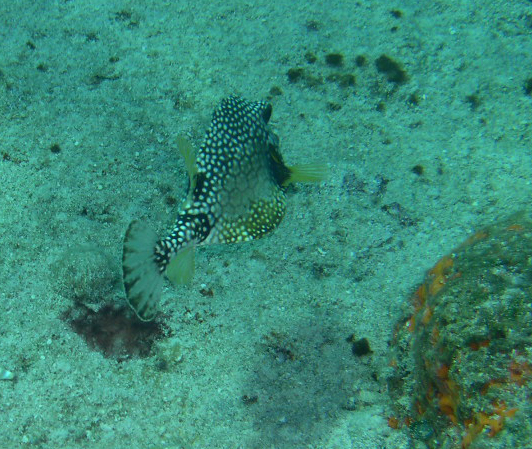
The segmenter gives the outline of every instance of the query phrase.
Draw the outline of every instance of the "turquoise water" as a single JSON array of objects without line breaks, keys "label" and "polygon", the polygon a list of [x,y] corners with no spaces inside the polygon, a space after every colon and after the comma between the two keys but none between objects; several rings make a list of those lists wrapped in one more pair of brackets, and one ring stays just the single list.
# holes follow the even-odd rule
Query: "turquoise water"
[{"label": "turquoise water", "polygon": [[[408,448],[411,440],[404,429],[392,430],[387,423],[393,412],[385,381],[392,329],[427,270],[477,228],[530,206],[532,100],[526,84],[532,77],[531,2],[329,2],[85,1],[3,1],[0,5],[0,281],[0,370],[8,370],[15,378],[0,380],[0,446],[43,448],[219,448],[223,449],[362,448]],[[192,285],[177,288],[165,283],[160,316],[153,327],[140,327],[128,317],[121,280],[122,238],[131,219],[147,219],[163,235],[171,226],[187,186],[186,170],[175,141],[185,135],[198,148],[218,102],[233,93],[251,100],[268,100],[273,106],[272,125],[280,139],[283,156],[289,164],[322,161],[330,164],[330,178],[320,185],[302,185],[289,189],[287,216],[272,236],[247,244],[201,248],[196,255],[196,272]],[[351,339],[367,338],[372,353],[354,356]]]}]

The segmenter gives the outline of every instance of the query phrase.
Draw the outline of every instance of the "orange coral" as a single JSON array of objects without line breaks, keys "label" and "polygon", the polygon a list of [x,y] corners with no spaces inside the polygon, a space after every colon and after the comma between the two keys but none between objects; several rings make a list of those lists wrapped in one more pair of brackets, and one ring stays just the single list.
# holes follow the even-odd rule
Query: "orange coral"
[{"label": "orange coral", "polygon": [[521,386],[528,382],[532,377],[532,365],[527,362],[523,362],[519,363],[514,360],[510,366],[510,381],[517,383],[517,385]]},{"label": "orange coral", "polygon": [[475,244],[477,242],[485,239],[490,236],[486,230],[482,230],[477,232],[468,238],[465,242],[460,245],[458,249]]},{"label": "orange coral", "polygon": [[[409,412],[418,423],[420,418],[437,423],[433,427],[438,436],[428,445],[435,449],[437,442],[445,441],[449,446],[455,447],[456,435],[462,435],[462,449],[469,448],[477,438],[480,447],[490,438],[496,438],[520,408],[520,413],[513,419],[521,424],[525,415],[522,403],[532,397],[528,389],[532,381],[532,363],[528,345],[524,347],[522,341],[530,342],[529,317],[524,313],[502,314],[500,318],[483,310],[490,310],[489,301],[499,300],[510,310],[521,310],[522,302],[532,297],[529,283],[521,286],[527,295],[517,294],[512,283],[518,272],[514,267],[521,267],[519,272],[531,273],[530,256],[532,249],[532,221],[526,227],[508,219],[500,225],[492,226],[475,234],[438,261],[428,272],[424,281],[411,296],[412,314],[398,322],[396,339],[402,342],[393,365],[401,367],[413,360],[401,356],[406,341],[414,355],[415,366],[405,384],[399,383],[399,393],[406,394],[414,392]],[[402,426],[404,421],[389,418],[389,427]],[[500,344],[501,328],[505,329],[506,344]],[[530,431],[514,430],[517,435],[530,435]],[[492,278],[493,269],[498,275]]]},{"label": "orange coral", "polygon": [[439,406],[440,411],[450,419],[452,423],[456,425],[458,423],[457,414],[459,399],[458,389],[455,382],[449,378],[449,374],[450,366],[447,364],[442,364],[436,371],[435,373],[438,385],[437,386],[438,408]]},{"label": "orange coral", "polygon": [[411,301],[414,306],[414,309],[416,312],[420,310],[424,305],[427,299],[427,288],[425,283],[423,283],[416,291],[411,298]]},{"label": "orange coral", "polygon": [[399,422],[398,418],[392,416],[388,418],[388,426],[393,429],[398,429],[399,427]]},{"label": "orange coral", "polygon": [[431,332],[430,341],[433,346],[434,346],[438,343],[440,336],[440,334],[439,329],[437,325],[434,325]]},{"label": "orange coral", "polygon": [[455,396],[454,398],[450,393],[441,394],[441,393],[437,396],[439,397],[438,404],[440,411],[450,419],[452,423],[456,425],[458,422],[456,414],[458,404]]},{"label": "orange coral", "polygon": [[481,340],[473,341],[469,342],[469,347],[474,351],[476,351],[483,347],[485,347],[489,346],[490,342],[490,339],[483,339],[485,340]]},{"label": "orange coral", "polygon": [[443,287],[447,282],[450,271],[453,266],[454,262],[452,255],[447,255],[440,259],[440,260],[429,272],[430,285],[429,286],[429,295],[433,296],[437,294]]},{"label": "orange coral", "polygon": [[507,227],[507,230],[512,231],[520,232],[524,230],[525,229],[522,225],[518,224],[514,224]]},{"label": "orange coral", "polygon": [[433,312],[430,306],[427,305],[424,310],[423,313],[421,320],[421,323],[425,325],[429,323],[433,315]]},{"label": "orange coral", "polygon": [[487,427],[489,427],[488,437],[492,438],[503,429],[506,418],[513,417],[518,410],[517,408],[508,409],[505,403],[494,402],[493,405],[494,409],[492,413],[488,415],[487,413],[481,412],[476,413],[468,428],[465,436],[462,441],[462,447],[463,449],[467,448],[480,433]]}]

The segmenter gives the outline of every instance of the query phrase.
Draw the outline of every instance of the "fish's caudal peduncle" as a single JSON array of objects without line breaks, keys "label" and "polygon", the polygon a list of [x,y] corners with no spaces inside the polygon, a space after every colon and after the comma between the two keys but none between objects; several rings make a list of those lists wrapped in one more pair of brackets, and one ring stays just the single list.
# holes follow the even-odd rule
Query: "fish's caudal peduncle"
[{"label": "fish's caudal peduncle", "polygon": [[176,254],[187,246],[200,244],[205,240],[209,233],[211,228],[207,215],[202,213],[193,215],[188,213],[184,213],[179,215],[173,230],[167,237],[157,242],[154,249],[155,257],[155,261],[161,273],[164,273],[171,260]]}]

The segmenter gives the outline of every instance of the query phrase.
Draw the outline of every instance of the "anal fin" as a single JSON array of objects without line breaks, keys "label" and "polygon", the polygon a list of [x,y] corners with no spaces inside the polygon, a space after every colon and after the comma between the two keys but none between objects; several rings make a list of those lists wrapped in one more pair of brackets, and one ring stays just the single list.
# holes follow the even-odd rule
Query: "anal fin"
[{"label": "anal fin", "polygon": [[179,251],[172,259],[167,268],[166,273],[169,280],[176,285],[187,284],[191,282],[194,275],[195,263],[195,247],[191,245]]}]

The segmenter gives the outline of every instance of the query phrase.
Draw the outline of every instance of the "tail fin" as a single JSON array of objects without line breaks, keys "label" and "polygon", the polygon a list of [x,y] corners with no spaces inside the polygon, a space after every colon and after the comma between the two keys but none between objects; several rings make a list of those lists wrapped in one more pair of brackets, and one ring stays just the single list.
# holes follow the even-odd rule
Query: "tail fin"
[{"label": "tail fin", "polygon": [[138,221],[133,221],[127,229],[124,240],[122,264],[123,270],[123,280],[128,302],[139,318],[144,321],[151,321],[157,313],[157,307],[162,293],[163,277],[155,262],[154,255],[154,249],[158,238],[155,232],[144,224]]},{"label": "tail fin", "polygon": [[322,181],[328,177],[329,170],[327,165],[323,164],[315,163],[317,164],[307,164],[288,167],[290,174],[289,178],[285,181],[283,185],[287,185],[291,183],[298,182],[318,182]]}]

